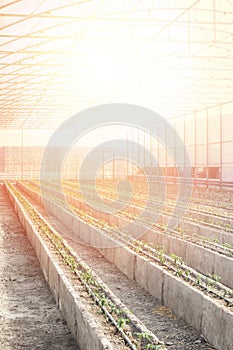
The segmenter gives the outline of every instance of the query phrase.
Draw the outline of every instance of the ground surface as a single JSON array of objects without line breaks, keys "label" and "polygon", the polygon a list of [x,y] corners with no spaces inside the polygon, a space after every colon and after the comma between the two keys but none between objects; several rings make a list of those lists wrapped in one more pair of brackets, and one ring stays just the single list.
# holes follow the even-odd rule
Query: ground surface
[{"label": "ground surface", "polygon": [[16,216],[7,196],[0,184],[0,331],[0,348],[4,350],[32,350],[36,349],[41,350],[77,350],[78,348],[74,341],[68,328],[62,317],[61,313],[57,308],[47,285],[44,279],[33,250],[25,235],[24,231]]}]

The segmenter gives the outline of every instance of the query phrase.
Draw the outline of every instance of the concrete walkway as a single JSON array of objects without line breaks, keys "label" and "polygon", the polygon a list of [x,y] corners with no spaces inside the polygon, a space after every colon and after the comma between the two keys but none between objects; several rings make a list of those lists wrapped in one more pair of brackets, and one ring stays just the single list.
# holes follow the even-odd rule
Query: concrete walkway
[{"label": "concrete walkway", "polygon": [[0,184],[0,339],[1,349],[8,350],[28,349],[53,350],[77,350],[78,348],[69,331],[62,317],[61,313],[57,308],[54,302],[50,291],[44,279],[33,250],[25,235],[24,231],[15,214],[3,186]]}]

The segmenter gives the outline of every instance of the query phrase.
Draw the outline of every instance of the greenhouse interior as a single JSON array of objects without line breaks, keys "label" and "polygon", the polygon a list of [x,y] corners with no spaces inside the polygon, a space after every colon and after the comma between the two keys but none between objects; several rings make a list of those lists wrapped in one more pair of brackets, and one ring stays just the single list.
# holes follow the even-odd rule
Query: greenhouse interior
[{"label": "greenhouse interior", "polygon": [[0,0],[0,295],[0,343],[3,350],[198,350],[233,350],[233,42],[233,0]]}]

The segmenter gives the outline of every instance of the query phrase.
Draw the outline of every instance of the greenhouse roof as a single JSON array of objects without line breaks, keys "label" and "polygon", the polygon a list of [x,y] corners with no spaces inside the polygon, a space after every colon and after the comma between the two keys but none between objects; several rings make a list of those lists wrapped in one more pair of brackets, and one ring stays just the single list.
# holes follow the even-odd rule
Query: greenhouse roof
[{"label": "greenhouse roof", "polygon": [[167,118],[183,115],[233,100],[233,0],[85,0],[80,1],[70,0],[1,0],[0,5],[0,128],[27,129],[55,128],[70,116],[86,108],[103,103],[121,102],[138,104],[150,108]]}]

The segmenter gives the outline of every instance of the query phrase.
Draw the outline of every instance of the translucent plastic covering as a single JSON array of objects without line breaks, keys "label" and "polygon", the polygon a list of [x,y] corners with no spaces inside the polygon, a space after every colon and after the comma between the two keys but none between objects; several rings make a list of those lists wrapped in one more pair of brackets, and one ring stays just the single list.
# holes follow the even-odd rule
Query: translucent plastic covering
[{"label": "translucent plastic covering", "polygon": [[233,67],[232,63],[233,47],[233,1],[227,0],[97,0],[35,0],[2,0],[0,6],[0,127],[19,129],[56,128],[61,122],[75,113],[93,105],[114,102],[134,103],[152,109],[164,117],[169,118],[187,114],[232,101]]}]

